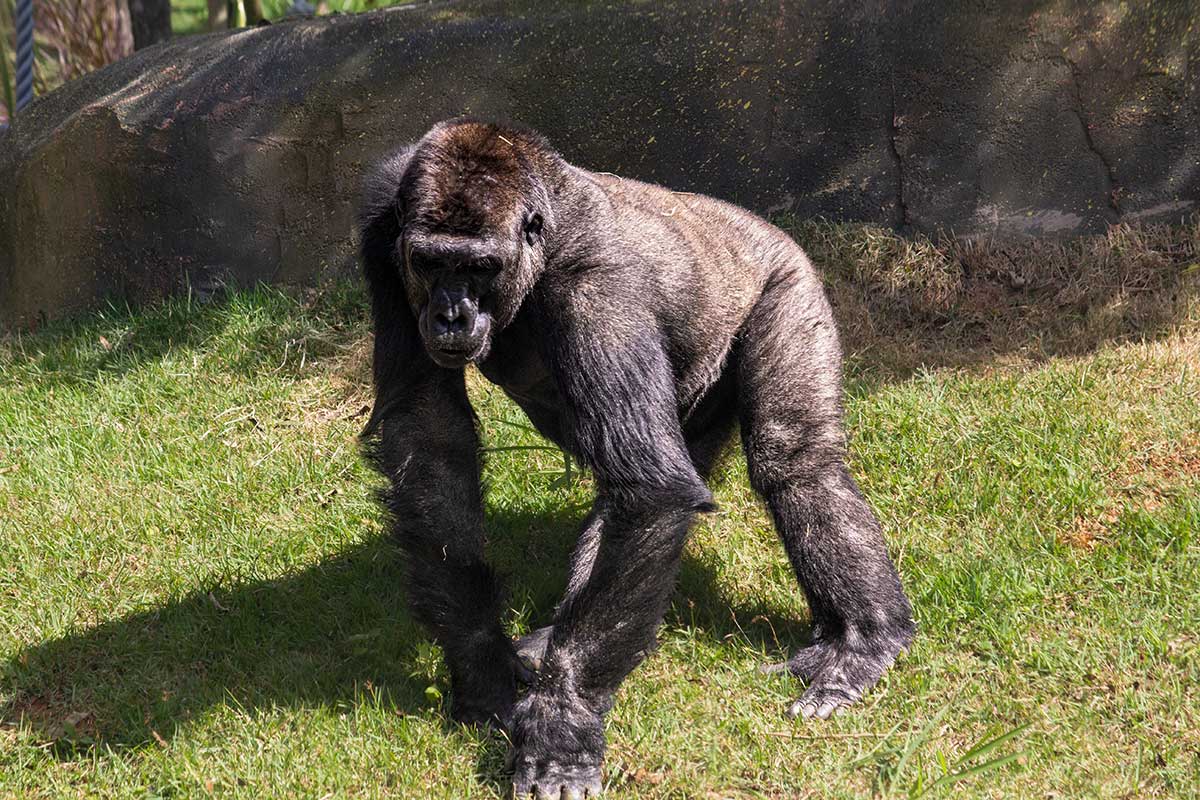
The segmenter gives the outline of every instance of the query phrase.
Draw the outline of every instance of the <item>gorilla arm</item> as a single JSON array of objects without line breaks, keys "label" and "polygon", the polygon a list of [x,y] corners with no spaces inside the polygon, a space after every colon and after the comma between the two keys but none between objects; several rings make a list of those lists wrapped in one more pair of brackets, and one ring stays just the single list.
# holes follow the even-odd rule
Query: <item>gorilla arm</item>
[{"label": "gorilla arm", "polygon": [[593,470],[599,486],[597,505],[604,518],[593,566],[585,583],[563,601],[554,620],[552,639],[532,690],[514,707],[512,736],[516,751],[514,784],[520,797],[533,787],[557,797],[559,786],[571,791],[596,791],[604,748],[602,721],[618,685],[654,645],[655,635],[670,596],[686,536],[695,512],[713,509],[711,495],[689,460],[679,424],[673,375],[653,316],[636,311],[642,306],[620,302],[630,290],[627,279],[606,287],[603,278],[540,298],[547,356],[566,407],[572,448]]},{"label": "gorilla arm", "polygon": [[393,261],[399,232],[393,208],[380,202],[364,223],[363,256],[373,303],[375,404],[364,434],[368,455],[390,484],[382,494],[398,542],[406,554],[408,600],[414,616],[442,646],[452,682],[452,716],[463,722],[505,721],[515,699],[517,676],[523,670],[499,622],[504,598],[500,583],[483,559],[483,520],[478,437],[462,371],[436,367],[423,347]]}]

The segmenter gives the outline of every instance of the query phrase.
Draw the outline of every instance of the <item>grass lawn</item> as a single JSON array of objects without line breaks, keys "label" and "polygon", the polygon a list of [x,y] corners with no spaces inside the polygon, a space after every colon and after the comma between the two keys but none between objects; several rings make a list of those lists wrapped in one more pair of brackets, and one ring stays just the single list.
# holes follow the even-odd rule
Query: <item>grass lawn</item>
[{"label": "grass lawn", "polygon": [[[848,403],[854,471],[881,518],[919,619],[917,643],[857,709],[824,723],[789,722],[781,713],[801,689],[793,680],[755,671],[802,641],[807,613],[770,524],[750,493],[740,455],[732,454],[713,482],[721,509],[695,531],[658,650],[630,677],[608,722],[607,790],[614,797],[1189,797],[1200,787],[1200,333],[1194,269],[1175,261],[1172,280],[1135,293],[1126,283],[1081,312],[1074,297],[1031,289],[1017,259],[987,306],[975,302],[982,283],[940,288],[904,278],[900,253],[886,252],[887,269],[867,274],[828,255],[838,236],[807,230],[810,247],[825,254],[851,350]],[[503,739],[449,724],[441,706],[447,685],[437,649],[422,638],[403,608],[397,549],[385,538],[354,438],[367,412],[367,328],[359,289],[336,287],[300,298],[260,289],[199,306],[183,300],[140,312],[115,311],[0,342],[0,797],[496,797],[505,789]],[[565,559],[591,494],[587,475],[564,480],[562,456],[552,449],[506,450],[488,456],[490,554],[510,579],[513,632],[545,622],[563,582]],[[541,444],[513,404],[475,375],[471,385],[488,448]],[[903,326],[878,310],[885,301],[908,315]]]}]

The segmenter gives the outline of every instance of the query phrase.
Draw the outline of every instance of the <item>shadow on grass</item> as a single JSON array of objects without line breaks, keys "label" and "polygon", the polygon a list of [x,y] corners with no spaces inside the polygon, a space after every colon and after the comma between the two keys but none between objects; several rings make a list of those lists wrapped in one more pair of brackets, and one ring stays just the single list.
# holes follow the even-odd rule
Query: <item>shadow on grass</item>
[{"label": "shadow on grass", "polygon": [[[96,745],[135,746],[167,737],[214,706],[230,704],[251,714],[279,707],[354,707],[369,691],[402,715],[433,714],[451,733],[461,730],[430,703],[425,689],[445,682],[424,635],[405,610],[400,551],[389,537],[380,536],[303,570],[274,579],[205,588],[173,601],[27,648],[0,668],[0,685],[11,698],[0,709],[0,721],[27,724],[64,759]],[[566,510],[549,515],[499,514],[492,519],[491,557],[506,576],[514,598],[524,599],[531,626],[548,623],[565,581],[566,561],[582,517]],[[715,575],[696,560],[686,559],[674,608],[666,622],[698,628],[718,641],[735,634],[768,651],[797,644],[805,626],[766,606],[741,607],[723,596]],[[489,736],[480,752],[481,781],[502,783],[504,740]]]},{"label": "shadow on grass", "polygon": [[[23,714],[40,734],[87,745],[93,741],[130,746],[157,739],[214,705],[232,702],[250,711],[261,706],[356,703],[356,695],[371,686],[386,692],[397,708],[415,711],[429,706],[423,693],[432,676],[408,673],[403,666],[413,655],[405,650],[418,638],[418,630],[404,611],[397,549],[382,536],[302,571],[275,579],[202,589],[177,600],[25,649],[5,666],[4,684],[13,697],[0,714],[8,722]],[[64,732],[60,716],[89,714]]]}]

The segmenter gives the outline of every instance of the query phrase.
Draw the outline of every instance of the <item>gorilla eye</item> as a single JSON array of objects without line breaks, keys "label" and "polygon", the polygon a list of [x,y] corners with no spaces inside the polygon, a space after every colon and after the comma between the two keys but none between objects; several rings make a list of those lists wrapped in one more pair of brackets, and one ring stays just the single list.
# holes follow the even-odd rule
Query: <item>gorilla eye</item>
[{"label": "gorilla eye", "polygon": [[499,259],[493,258],[483,258],[475,261],[471,263],[470,268],[472,272],[482,276],[488,277],[492,276],[501,271],[502,265]]},{"label": "gorilla eye", "polygon": [[530,245],[535,244],[536,239],[540,236],[543,226],[543,219],[540,214],[535,213],[528,217],[523,227],[523,231],[526,242]]},{"label": "gorilla eye", "polygon": [[412,272],[419,276],[427,276],[434,271],[435,266],[433,262],[423,256],[414,252],[409,255],[409,266]]}]

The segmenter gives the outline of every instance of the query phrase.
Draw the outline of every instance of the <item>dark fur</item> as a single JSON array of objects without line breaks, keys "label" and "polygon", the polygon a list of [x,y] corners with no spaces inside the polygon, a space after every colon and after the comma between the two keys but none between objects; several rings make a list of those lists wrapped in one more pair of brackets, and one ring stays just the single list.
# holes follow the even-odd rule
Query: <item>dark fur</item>
[{"label": "dark fur", "polygon": [[[444,123],[386,161],[370,181],[361,218],[362,253],[373,304],[377,399],[367,432],[378,468],[392,481],[385,500],[408,558],[411,608],[443,648],[452,679],[454,717],[465,720],[499,720],[512,734],[517,794],[580,796],[598,791],[604,746],[602,723],[618,685],[653,646],[694,514],[713,508],[704,477],[738,422],[754,488],[765,498],[813,614],[813,642],[783,666],[810,684],[789,712],[823,717],[861,697],[913,637],[912,614],[873,515],[846,468],[841,402],[841,354],[829,304],[808,258],[788,236],[748,212],[713,199],[585,171],[567,164],[537,134],[465,120]],[[502,591],[482,557],[483,527],[478,439],[460,364],[468,359],[518,402],[541,432],[591,467],[600,490],[571,563],[568,589],[550,627],[522,641],[523,662],[501,628]]]}]

